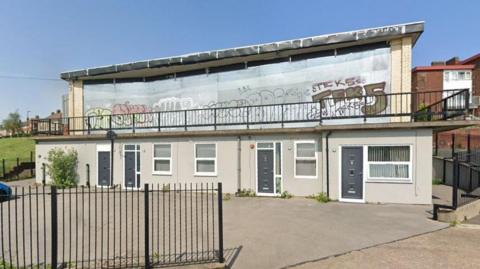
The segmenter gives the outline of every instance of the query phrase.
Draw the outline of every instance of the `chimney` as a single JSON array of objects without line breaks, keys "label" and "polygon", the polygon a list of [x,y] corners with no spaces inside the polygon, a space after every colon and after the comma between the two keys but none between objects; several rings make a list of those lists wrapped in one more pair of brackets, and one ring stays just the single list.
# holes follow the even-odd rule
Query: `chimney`
[{"label": "chimney", "polygon": [[431,64],[431,66],[441,66],[445,65],[445,62],[443,61],[432,61]]},{"label": "chimney", "polygon": [[460,64],[460,60],[459,57],[453,57],[445,62],[447,63],[445,64],[450,65],[456,65]]}]

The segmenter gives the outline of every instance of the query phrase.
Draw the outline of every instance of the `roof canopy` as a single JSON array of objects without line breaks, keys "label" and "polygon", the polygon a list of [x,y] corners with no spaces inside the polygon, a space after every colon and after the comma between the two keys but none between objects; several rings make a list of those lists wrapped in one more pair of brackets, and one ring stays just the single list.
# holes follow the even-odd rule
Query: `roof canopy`
[{"label": "roof canopy", "polygon": [[161,58],[107,66],[91,68],[61,73],[61,78],[67,80],[72,80],[141,77],[152,76],[168,72],[175,72],[207,67],[224,65],[237,63],[248,60],[270,59],[303,53],[346,47],[369,44],[379,42],[386,42],[404,36],[412,36],[414,45],[424,29],[424,22],[414,22],[412,23],[400,24],[338,33],[328,34],[310,37],[255,45],[188,54],[179,56]]}]

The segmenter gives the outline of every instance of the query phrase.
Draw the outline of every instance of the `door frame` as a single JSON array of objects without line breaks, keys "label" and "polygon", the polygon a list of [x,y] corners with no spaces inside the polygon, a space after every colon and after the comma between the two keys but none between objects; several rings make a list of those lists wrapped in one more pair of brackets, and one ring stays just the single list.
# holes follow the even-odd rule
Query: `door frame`
[{"label": "door frame", "polygon": [[[110,155],[111,157],[111,145],[107,144],[97,144],[96,147],[96,187],[99,188],[111,188],[115,185],[111,181],[109,186],[104,186],[99,184],[99,152],[108,152]],[[112,161],[114,160],[110,160],[110,171],[112,168]]]},{"label": "door frame", "polygon": [[[126,154],[125,153],[126,151],[135,153],[135,181],[137,181],[137,175],[140,175],[140,179],[142,178],[141,175],[141,168],[139,173],[136,171],[137,165],[137,153],[138,151],[141,155],[141,149],[137,150],[137,146],[140,146],[140,144],[131,143],[127,143],[122,145],[123,152],[122,161],[123,165],[122,172],[123,176],[122,183],[122,188],[125,190],[141,190],[141,188],[142,184],[139,184],[139,186],[135,188],[136,187],[128,187],[126,186],[125,177],[125,158]],[[135,146],[135,150],[125,150],[125,147],[128,145],[133,145]]]},{"label": "door frame", "polygon": [[[349,145],[339,145],[339,150],[338,148],[339,155],[338,163],[339,165],[338,171],[339,181],[338,194],[339,200],[340,202],[361,203],[365,203],[366,191],[365,184],[366,186],[366,166],[367,162],[365,162],[366,151],[368,146],[366,145],[353,144]],[[363,188],[362,195],[362,199],[342,198],[342,153],[343,147],[355,147],[362,148],[362,162],[363,160],[362,167],[363,171],[362,172],[362,187]]]},{"label": "door frame", "polygon": [[[283,149],[283,145],[282,141],[272,141],[256,141],[255,146],[255,192],[257,196],[272,196],[270,197],[280,196],[283,190],[283,177],[284,171],[283,173],[284,166]],[[273,145],[272,149],[265,148],[261,148],[261,150],[271,150],[273,153],[273,193],[263,193],[258,191],[258,149],[259,151],[258,144],[261,143],[272,143]],[[281,150],[280,161],[281,167],[279,176],[281,181],[280,188],[280,192],[276,194],[276,176],[277,178],[276,171],[276,143],[280,143],[280,152]]]}]

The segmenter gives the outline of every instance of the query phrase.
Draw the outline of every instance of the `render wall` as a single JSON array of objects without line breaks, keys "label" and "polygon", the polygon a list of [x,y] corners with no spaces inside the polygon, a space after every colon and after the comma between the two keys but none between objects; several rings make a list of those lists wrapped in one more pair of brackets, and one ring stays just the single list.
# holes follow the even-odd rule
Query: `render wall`
[{"label": "render wall", "polygon": [[[282,142],[282,191],[287,191],[296,196],[306,196],[322,192],[327,192],[326,145],[326,133],[318,134],[289,134],[246,136],[239,137],[235,136],[215,137],[208,138],[204,137],[166,138],[120,139],[116,141],[114,152],[114,184],[123,186],[123,145],[128,144],[138,144],[141,148],[141,186],[145,183],[156,184],[181,183],[215,183],[219,181],[223,183],[225,193],[235,193],[238,189],[257,190],[256,147],[258,142]],[[329,138],[329,194],[331,199],[339,201],[340,185],[340,154],[341,146],[352,145],[358,146],[379,145],[412,145],[412,182],[374,182],[365,179],[364,202],[383,203],[430,204],[432,192],[432,129],[417,129],[412,130],[342,131],[333,132]],[[37,181],[42,182],[42,163],[46,163],[46,156],[49,150],[56,147],[77,149],[79,157],[78,172],[80,185],[86,184],[87,175],[86,164],[90,164],[90,179],[91,185],[95,185],[97,181],[97,145],[109,145],[109,141],[97,141],[74,141],[52,142],[40,141],[37,145]],[[294,173],[294,143],[301,140],[313,140],[317,142],[317,178],[295,178]],[[217,177],[194,176],[194,144],[203,142],[212,142],[217,144]],[[172,143],[172,176],[153,175],[153,147],[154,143]],[[239,144],[240,146],[240,162],[239,158]]]},{"label": "render wall", "polygon": [[366,180],[365,170],[364,175],[365,186],[364,191],[365,202],[378,203],[431,204],[432,188],[432,130],[428,129],[419,129],[415,130],[405,130],[387,131],[383,130],[373,131],[339,132],[332,133],[329,139],[330,197],[338,201],[340,190],[340,154],[341,146],[389,145],[412,145],[412,182],[397,182],[391,183],[370,181]]},{"label": "render wall", "polygon": [[[282,142],[282,177],[283,189],[298,196],[305,196],[323,191],[321,177],[322,168],[321,139],[320,135],[276,135],[272,136],[240,136],[240,171],[238,168],[239,164],[238,159],[239,137],[189,138],[177,138],[139,139],[117,140],[114,146],[114,184],[123,185],[123,144],[139,144],[141,149],[141,186],[145,183],[156,184],[181,183],[215,183],[219,181],[223,183],[224,192],[235,193],[239,189],[256,190],[256,142]],[[86,165],[90,164],[90,184],[95,185],[97,181],[97,145],[110,145],[108,140],[103,141],[74,141],[52,142],[39,142],[36,147],[37,175],[37,182],[42,182],[42,163],[47,163],[46,158],[48,151],[54,148],[75,149],[78,153],[79,160],[78,167],[79,185],[85,185],[87,178]],[[294,178],[294,142],[298,140],[317,140],[317,154],[318,158],[317,165],[317,179]],[[212,142],[217,144],[217,177],[194,175],[194,144],[204,142]],[[154,143],[172,143],[172,176],[153,174],[153,147]],[[241,181],[238,187],[238,180],[239,172]],[[47,182],[51,180],[47,177]]]}]

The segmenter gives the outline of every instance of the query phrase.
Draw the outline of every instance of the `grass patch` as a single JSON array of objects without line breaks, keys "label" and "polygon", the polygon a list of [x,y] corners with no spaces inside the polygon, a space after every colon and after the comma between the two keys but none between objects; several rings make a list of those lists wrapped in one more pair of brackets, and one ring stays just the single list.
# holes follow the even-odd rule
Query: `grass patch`
[{"label": "grass patch", "polygon": [[4,138],[0,139],[0,173],[4,172],[3,171],[2,163],[2,159],[5,159],[5,164],[6,172],[9,172],[16,164],[17,156],[20,160],[20,162],[25,162],[30,161],[30,153],[35,151],[35,143],[33,139],[28,137],[20,137],[18,138]]},{"label": "grass patch", "polygon": [[326,203],[330,201],[330,200],[326,194],[327,193],[321,192],[323,193],[314,194],[306,197],[309,199],[314,199],[319,202],[322,203]]},{"label": "grass patch", "polygon": [[226,201],[231,200],[231,194],[229,193],[224,193],[222,196],[222,200]]}]

